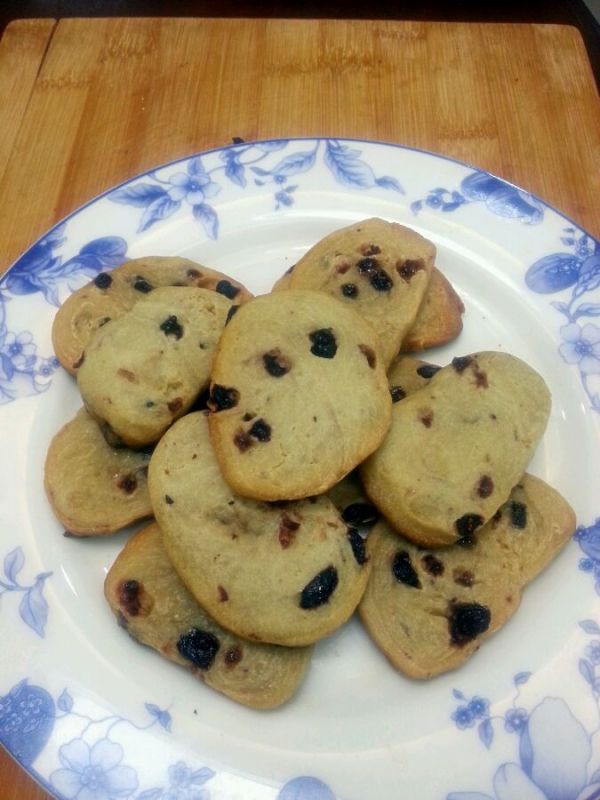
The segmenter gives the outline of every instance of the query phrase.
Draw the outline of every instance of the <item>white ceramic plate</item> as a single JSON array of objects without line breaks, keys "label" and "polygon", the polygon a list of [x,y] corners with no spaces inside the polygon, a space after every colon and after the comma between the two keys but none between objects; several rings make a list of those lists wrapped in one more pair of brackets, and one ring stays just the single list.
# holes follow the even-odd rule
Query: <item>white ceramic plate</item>
[{"label": "white ceramic plate", "polygon": [[[490,175],[449,159],[401,147],[358,141],[311,139],[238,144],[166,165],[126,183],[77,211],[28,250],[0,283],[0,741],[55,797],[82,800],[398,800],[585,800],[600,796],[599,700],[600,696],[600,533],[598,479],[600,469],[600,267],[600,243],[538,199]],[[520,612],[460,670],[427,683],[409,682],[394,671],[355,621],[317,647],[308,677],[293,701],[269,713],[246,710],[198,683],[189,674],[134,643],[116,625],[101,593],[105,574],[128,534],[95,541],[65,538],[45,499],[42,481],[44,457],[52,436],[81,404],[74,383],[53,360],[49,329],[57,306],[71,290],[127,258],[150,254],[187,256],[237,277],[256,293],[264,292],[310,245],[335,228],[374,214],[410,225],[437,243],[439,264],[465,301],[464,331],[456,342],[426,357],[441,363],[477,349],[501,349],[523,358],[544,376],[554,397],[550,423],[530,469],[563,492],[575,508],[580,526],[573,542],[526,591]]]}]

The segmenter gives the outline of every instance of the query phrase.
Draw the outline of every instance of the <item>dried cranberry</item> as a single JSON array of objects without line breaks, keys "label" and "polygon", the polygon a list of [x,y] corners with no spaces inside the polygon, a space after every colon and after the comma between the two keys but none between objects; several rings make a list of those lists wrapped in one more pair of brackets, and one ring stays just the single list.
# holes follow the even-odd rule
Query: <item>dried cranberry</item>
[{"label": "dried cranberry", "polygon": [[294,541],[296,533],[300,526],[299,522],[291,518],[287,513],[283,513],[280,522],[278,534],[278,537],[281,547],[286,550]]},{"label": "dried cranberry", "polygon": [[212,634],[201,630],[197,628],[191,628],[188,632],[182,635],[177,642],[177,649],[182,656],[189,660],[201,669],[208,670],[212,665],[220,646],[219,640]]},{"label": "dried cranberry", "polygon": [[129,616],[136,616],[140,613],[141,605],[140,596],[141,586],[137,580],[129,580],[121,583],[119,587],[119,604],[126,611]]},{"label": "dried cranberry", "polygon": [[224,655],[224,662],[227,668],[231,668],[237,664],[242,660],[243,654],[242,648],[238,645],[234,645],[227,650]]},{"label": "dried cranberry", "polygon": [[316,608],[328,602],[338,584],[338,573],[334,566],[329,566],[320,572],[306,585],[302,591],[299,604],[302,609],[308,610]]},{"label": "dried cranberry", "polygon": [[118,488],[125,492],[127,494],[132,494],[136,490],[137,486],[137,481],[135,475],[131,474],[127,474],[129,475],[119,476],[116,483]]},{"label": "dried cranberry", "polygon": [[478,483],[477,490],[477,494],[482,498],[486,498],[490,496],[493,492],[494,488],[494,483],[492,478],[488,475],[483,475],[480,479]]},{"label": "dried cranberry", "polygon": [[405,261],[398,264],[396,268],[399,274],[404,281],[409,282],[416,273],[424,268],[424,262],[420,259],[414,260],[408,259]]}]

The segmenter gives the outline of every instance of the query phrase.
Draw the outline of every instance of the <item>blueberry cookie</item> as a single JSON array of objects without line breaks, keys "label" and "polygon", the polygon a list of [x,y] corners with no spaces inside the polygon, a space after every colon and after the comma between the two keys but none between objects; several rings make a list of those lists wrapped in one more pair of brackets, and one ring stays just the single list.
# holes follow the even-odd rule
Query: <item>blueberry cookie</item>
[{"label": "blueberry cookie", "polygon": [[167,287],[156,289],[139,301],[119,318],[109,322],[99,330],[87,346],[84,359],[77,373],[78,385],[86,406],[95,418],[105,423],[120,440],[131,447],[141,447],[157,441],[169,425],[188,410],[196,398],[208,385],[215,348],[231,307],[231,301],[216,292],[198,288]]},{"label": "blueberry cookie", "polygon": [[210,687],[245,705],[259,709],[273,708],[287,701],[299,687],[309,665],[312,648],[288,648],[245,641],[223,629],[203,612],[177,576],[166,555],[158,525],[152,524],[131,538],[108,572],[104,587],[106,599],[120,623],[134,639],[154,649],[166,658],[187,668]]},{"label": "blueberry cookie", "polygon": [[[430,282],[418,311],[416,318],[402,342],[401,352],[415,352],[442,345],[456,338],[462,330],[462,314],[466,311],[460,298],[449,281],[435,266],[431,273]],[[272,287],[272,291],[279,291],[291,288],[291,275],[293,268],[285,273]]]},{"label": "blueberry cookie", "polygon": [[434,374],[427,386],[394,404],[391,427],[381,447],[361,466],[361,475],[367,494],[396,530],[418,544],[431,547],[449,544],[471,535],[491,518],[523,474],[544,431],[550,411],[550,394],[542,378],[519,358],[499,352],[483,352],[457,358]]},{"label": "blueberry cookie", "polygon": [[155,256],[133,259],[111,271],[99,273],[92,281],[68,297],[56,314],[52,330],[52,338],[56,356],[66,370],[72,374],[76,373],[85,350],[94,333],[110,320],[117,319],[137,302],[158,287],[171,286],[188,286],[214,290],[236,304],[243,302],[252,296],[239,282],[223,274],[185,258]]},{"label": "blueberry cookie", "polygon": [[180,419],[161,439],[152,457],[149,470],[149,484],[153,510],[163,533],[165,548],[174,567],[199,604],[222,626],[247,639],[289,646],[307,645],[332,633],[350,617],[359,602],[367,582],[369,570],[362,539],[344,523],[331,501],[324,497],[288,503],[269,504],[243,498],[235,494],[223,479],[210,443],[206,414],[197,411]]},{"label": "blueberry cookie", "polygon": [[288,277],[289,289],[308,289],[326,292],[351,307],[372,324],[380,335],[383,362],[387,366],[400,350],[402,342],[415,322],[430,281],[436,251],[432,243],[414,231],[398,224],[373,217],[336,231],[322,239],[297,262]]},{"label": "blueberry cookie", "polygon": [[379,341],[372,327],[357,313],[324,292],[292,290],[258,297],[242,306],[228,324],[220,340],[211,377],[209,430],[226,481],[241,495],[269,501],[307,497],[325,492],[379,446],[389,426],[391,402]]},{"label": "blueberry cookie", "polygon": [[153,516],[147,484],[147,473],[150,453],[125,448],[115,449],[108,444],[96,421],[83,409],[54,436],[49,448],[45,465],[45,489],[55,514],[70,534],[86,536],[110,534],[140,519]]},{"label": "blueberry cookie", "polygon": [[384,522],[377,523],[367,541],[367,552],[373,564],[369,582],[359,608],[360,617],[373,640],[398,670],[413,678],[426,679],[455,668],[468,659],[479,647],[482,641],[500,628],[517,609],[523,587],[537,575],[569,540],[575,529],[575,514],[560,494],[536,477],[525,475],[496,514],[470,541],[430,551],[414,545],[403,539]]}]

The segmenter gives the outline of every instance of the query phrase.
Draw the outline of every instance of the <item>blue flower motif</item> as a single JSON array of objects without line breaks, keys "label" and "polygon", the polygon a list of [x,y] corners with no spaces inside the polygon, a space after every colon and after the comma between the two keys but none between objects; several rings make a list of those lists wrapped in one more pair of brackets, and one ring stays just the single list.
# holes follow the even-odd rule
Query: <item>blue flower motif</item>
[{"label": "blue flower motif", "polygon": [[77,738],[59,748],[59,759],[63,768],[53,772],[50,777],[50,783],[61,795],[70,800],[118,800],[129,797],[136,791],[138,784],[137,773],[130,767],[121,765],[123,750],[121,746],[106,738],[99,740],[91,747],[81,738]]},{"label": "blue flower motif", "polygon": [[523,708],[514,708],[508,710],[505,716],[505,729],[510,733],[519,733],[526,727],[528,719],[528,712]]},{"label": "blue flower motif", "polygon": [[209,800],[209,792],[205,789],[199,788],[214,776],[214,771],[207,768],[196,770],[192,770],[184,761],[180,761],[168,768],[169,782],[169,787],[162,796],[163,800]]},{"label": "blue flower motif", "polygon": [[488,715],[489,707],[489,701],[483,698],[475,696],[471,700],[468,705],[468,709],[474,718],[480,718],[484,717]]},{"label": "blue flower motif", "polygon": [[582,327],[576,323],[571,323],[560,328],[560,332],[564,342],[558,349],[562,357],[568,364],[577,364],[584,375],[595,374],[600,374],[600,328],[590,323]]},{"label": "blue flower motif", "polygon": [[7,369],[5,358],[9,360],[12,366],[9,370],[10,374],[15,371],[27,371],[32,367],[36,359],[36,346],[33,342],[33,335],[28,331],[24,331],[18,334],[7,332],[1,351],[4,370],[6,373]]},{"label": "blue flower motif", "polygon": [[594,568],[594,562],[589,558],[582,558],[579,562],[579,569],[585,572],[591,572]]},{"label": "blue flower motif", "polygon": [[475,722],[475,718],[470,707],[464,705],[459,707],[451,714],[451,718],[455,723],[458,728],[462,730],[474,726]]},{"label": "blue flower motif", "polygon": [[213,182],[203,168],[199,167],[197,172],[186,173],[180,172],[173,175],[167,180],[171,187],[167,190],[171,200],[178,202],[184,199],[192,205],[198,205],[203,203],[205,199],[215,196],[221,190],[217,183]]}]

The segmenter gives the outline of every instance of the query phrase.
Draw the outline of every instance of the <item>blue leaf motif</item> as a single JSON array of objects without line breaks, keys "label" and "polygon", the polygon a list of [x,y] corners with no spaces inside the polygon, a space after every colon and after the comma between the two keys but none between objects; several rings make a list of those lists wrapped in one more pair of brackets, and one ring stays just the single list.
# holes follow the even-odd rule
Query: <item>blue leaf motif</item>
[{"label": "blue leaf motif", "polygon": [[138,795],[137,800],[158,800],[162,797],[163,793],[163,788],[154,788],[145,791]]},{"label": "blue leaf motif", "polygon": [[80,249],[80,255],[84,256],[89,255],[95,256],[104,266],[119,266],[123,261],[127,251],[127,243],[122,237],[114,236],[109,236],[92,240]]},{"label": "blue leaf motif", "polygon": [[138,233],[144,231],[157,222],[170,216],[178,210],[181,205],[181,201],[172,201],[166,192],[164,195],[151,202],[146,209],[141,219]]},{"label": "blue leaf motif", "polygon": [[582,316],[600,316],[600,304],[586,303],[582,303],[576,310],[573,316],[573,319],[576,319]]},{"label": "blue leaf motif", "polygon": [[585,620],[579,622],[580,627],[588,634],[600,634],[600,626],[593,620],[589,619]]},{"label": "blue leaf motif", "polygon": [[146,703],[145,707],[150,714],[155,718],[164,729],[170,732],[172,719],[169,712],[161,709],[155,704]]},{"label": "blue leaf motif", "polygon": [[69,693],[65,688],[58,699],[57,704],[58,708],[65,712],[70,713],[73,707],[73,699]]},{"label": "blue leaf motif", "polygon": [[567,303],[557,301],[553,301],[549,304],[561,313],[570,318],[569,307]]},{"label": "blue leaf motif", "polygon": [[196,156],[189,161],[187,167],[187,171],[190,176],[206,175],[206,171],[204,167],[200,156]]},{"label": "blue leaf motif", "polygon": [[514,680],[515,686],[523,685],[527,683],[532,674],[531,672],[521,672],[514,676]]},{"label": "blue leaf motif", "polygon": [[577,283],[581,267],[581,260],[573,255],[562,253],[555,253],[540,259],[530,266],[525,276],[526,285],[533,291],[542,294],[558,292],[570,287]]},{"label": "blue leaf motif", "polygon": [[328,786],[317,778],[305,776],[295,778],[284,785],[277,796],[277,800],[335,800],[335,795]]},{"label": "blue leaf motif", "polygon": [[423,201],[416,201],[410,204],[410,208],[413,214],[415,214],[419,212],[423,206]]},{"label": "blue leaf motif", "polygon": [[137,185],[124,187],[111,192],[107,197],[112,201],[137,207],[144,208],[160,198],[167,195],[166,190],[159,185],[155,184],[142,183]]},{"label": "blue leaf motif", "polygon": [[591,663],[585,659],[580,659],[579,664],[579,670],[581,674],[587,682],[591,685],[593,685],[595,680],[594,671],[593,667]]},{"label": "blue leaf motif", "polygon": [[403,188],[399,182],[395,178],[388,176],[383,176],[375,180],[377,185],[383,188],[390,189],[403,194],[405,193]]},{"label": "blue leaf motif", "polygon": [[4,562],[4,573],[8,580],[13,584],[17,584],[17,576],[24,565],[25,561],[22,548],[19,546],[6,555]]},{"label": "blue leaf motif", "polygon": [[316,158],[316,151],[312,151],[296,152],[285,157],[274,167],[270,170],[268,174],[283,176],[289,176],[300,173],[309,171],[314,165]]},{"label": "blue leaf motif", "polygon": [[503,182],[485,172],[474,172],[462,180],[461,185],[461,190],[466,197],[473,201],[485,201],[490,195],[506,186]]},{"label": "blue leaf motif", "polygon": [[246,188],[247,182],[245,175],[245,166],[239,162],[235,156],[234,156],[226,161],[225,176],[231,181],[242,188]]},{"label": "blue leaf motif", "polygon": [[44,582],[49,573],[38,575],[33,586],[25,592],[20,604],[19,609],[22,620],[37,633],[42,639],[45,634],[45,627],[48,616],[48,606],[43,594]]},{"label": "blue leaf motif", "polygon": [[494,735],[493,727],[491,722],[489,718],[486,718],[478,727],[478,734],[480,739],[486,747],[488,750],[492,743]]},{"label": "blue leaf motif", "polygon": [[194,771],[190,777],[190,782],[195,785],[202,785],[214,777],[216,773],[212,769],[204,767],[199,770]]},{"label": "blue leaf motif", "polygon": [[593,535],[588,538],[579,540],[579,544],[581,549],[586,555],[594,560],[600,560],[600,536],[596,530],[594,530]]},{"label": "blue leaf motif", "polygon": [[207,235],[212,239],[217,239],[218,237],[219,222],[217,214],[212,207],[207,204],[204,203],[193,206],[193,217],[201,222]]},{"label": "blue leaf motif", "polygon": [[462,701],[466,700],[466,698],[464,694],[458,690],[457,689],[453,689],[452,693],[455,698]]},{"label": "blue leaf motif", "polygon": [[15,370],[12,361],[4,354],[0,353],[0,365],[4,374],[4,378],[8,381],[11,381],[14,375]]},{"label": "blue leaf motif", "polygon": [[324,160],[326,165],[331,171],[337,181],[347,187],[363,189],[371,188],[376,185],[376,180],[372,169],[363,161],[359,157],[361,152],[332,142],[328,141]]}]

